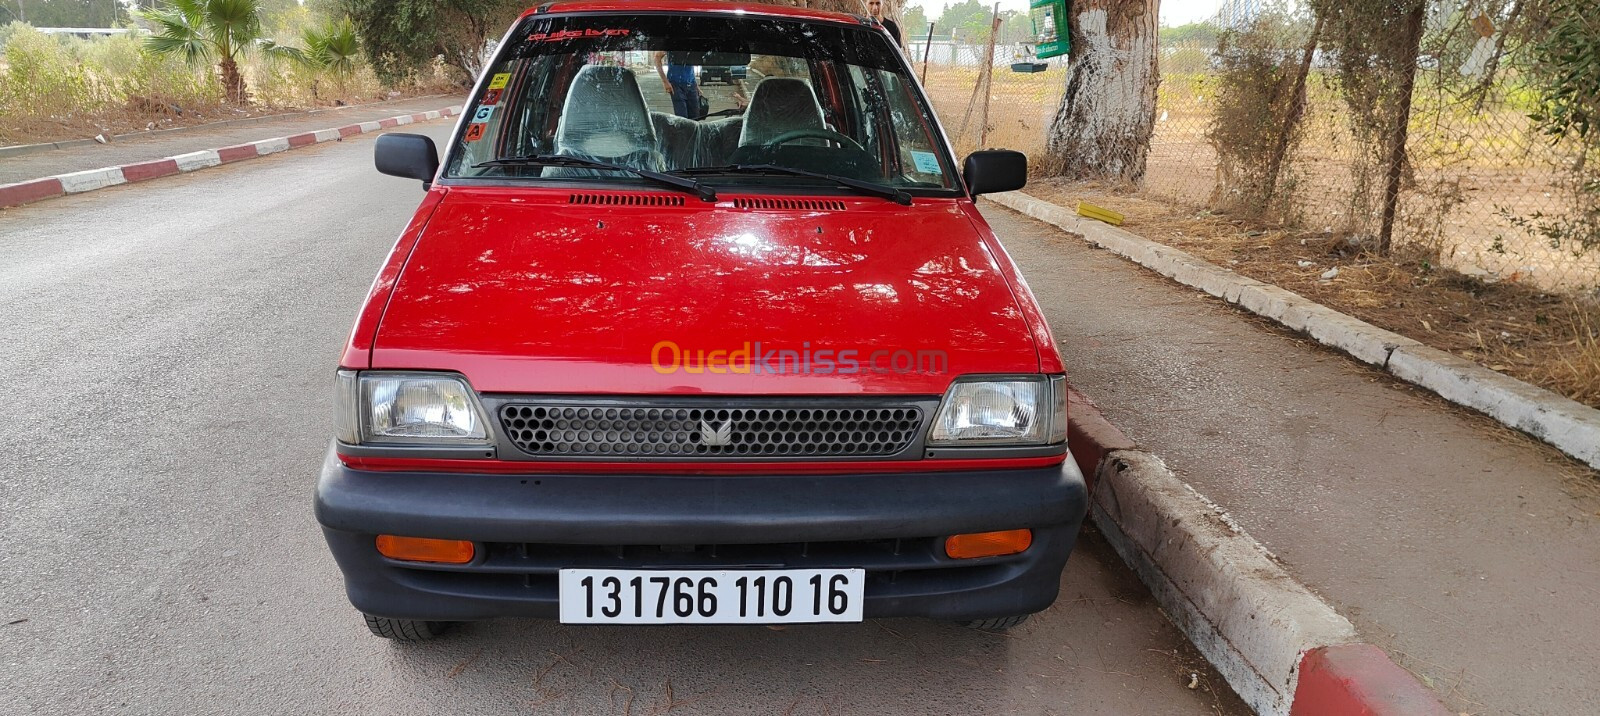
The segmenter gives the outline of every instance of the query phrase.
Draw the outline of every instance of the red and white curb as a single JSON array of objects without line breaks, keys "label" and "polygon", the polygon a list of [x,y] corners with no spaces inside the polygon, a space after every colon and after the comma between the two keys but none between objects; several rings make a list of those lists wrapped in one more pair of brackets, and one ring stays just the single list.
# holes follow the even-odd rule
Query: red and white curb
[{"label": "red and white curb", "polygon": [[1205,261],[1177,249],[1100,222],[1079,217],[1070,210],[1019,192],[985,195],[991,201],[1053,225],[1163,275],[1269,319],[1381,369],[1402,380],[1427,389],[1456,404],[1471,408],[1547,443],[1596,469],[1600,469],[1600,410],[1582,404],[1331,309],[1282,288],[1251,279]]},{"label": "red and white curb", "polygon": [[1141,451],[1102,417],[1094,404],[1075,391],[1069,396],[1069,446],[1085,475],[1093,475],[1090,517],[1121,558],[1133,568],[1167,614],[1252,709],[1266,716],[1449,716],[1439,699],[1377,647],[1361,643],[1352,624],[1288,574],[1276,557],[1248,535],[1226,512],[1174,475],[1159,458]]},{"label": "red and white curb", "polygon": [[148,161],[69,173],[0,186],[0,208],[17,206],[47,199],[180,174],[268,155],[361,134],[453,116],[459,113],[459,107],[447,107],[443,109],[409,114],[214,149],[197,151]]}]

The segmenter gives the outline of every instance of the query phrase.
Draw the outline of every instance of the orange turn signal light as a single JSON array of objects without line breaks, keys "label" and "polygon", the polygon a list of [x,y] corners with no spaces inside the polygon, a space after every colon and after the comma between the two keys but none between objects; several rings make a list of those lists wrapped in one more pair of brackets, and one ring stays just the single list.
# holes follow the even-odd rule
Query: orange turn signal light
[{"label": "orange turn signal light", "polygon": [[464,564],[470,562],[476,553],[474,543],[470,541],[406,537],[390,535],[379,535],[376,539],[376,547],[383,556],[396,560],[452,564]]},{"label": "orange turn signal light", "polygon": [[1031,530],[1027,529],[1012,530],[954,535],[947,539],[945,545],[946,554],[952,559],[965,559],[1009,555],[1023,552],[1031,546],[1032,538]]}]

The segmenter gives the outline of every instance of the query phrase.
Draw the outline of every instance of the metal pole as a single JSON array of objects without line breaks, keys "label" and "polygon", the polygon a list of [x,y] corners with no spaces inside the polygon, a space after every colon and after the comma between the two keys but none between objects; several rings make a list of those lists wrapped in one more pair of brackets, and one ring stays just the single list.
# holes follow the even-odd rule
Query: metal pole
[{"label": "metal pole", "polygon": [[935,22],[929,22],[925,41],[924,54],[920,82],[925,85],[931,47],[931,40],[935,27]]},{"label": "metal pole", "polygon": [[986,145],[987,121],[992,90],[993,62],[998,32],[1002,23],[999,17],[1000,3],[996,1],[993,11],[990,36],[988,40],[982,78],[980,82],[983,88],[983,98],[982,111],[980,119],[978,148],[982,148]]}]

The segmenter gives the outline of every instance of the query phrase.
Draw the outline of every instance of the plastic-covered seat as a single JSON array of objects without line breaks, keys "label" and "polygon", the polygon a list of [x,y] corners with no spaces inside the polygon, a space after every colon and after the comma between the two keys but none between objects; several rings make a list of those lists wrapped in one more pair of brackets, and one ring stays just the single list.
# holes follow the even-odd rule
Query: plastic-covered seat
[{"label": "plastic-covered seat", "polygon": [[662,156],[665,169],[669,171],[692,167],[697,150],[699,127],[696,121],[670,114],[652,111],[650,114],[658,141],[657,150]]},{"label": "plastic-covered seat", "polygon": [[[554,140],[554,150],[558,154],[594,159],[633,168],[659,170],[662,162],[657,146],[653,123],[633,71],[619,67],[590,65],[580,69],[567,94]],[[545,176],[597,176],[594,170],[559,168],[547,168]]]},{"label": "plastic-covered seat", "polygon": [[[782,77],[771,77],[762,81],[756,88],[745,116],[739,139],[739,146],[762,146],[783,133],[799,129],[828,129],[822,109],[809,84],[801,79]],[[798,140],[804,143],[818,143],[823,140]]]}]

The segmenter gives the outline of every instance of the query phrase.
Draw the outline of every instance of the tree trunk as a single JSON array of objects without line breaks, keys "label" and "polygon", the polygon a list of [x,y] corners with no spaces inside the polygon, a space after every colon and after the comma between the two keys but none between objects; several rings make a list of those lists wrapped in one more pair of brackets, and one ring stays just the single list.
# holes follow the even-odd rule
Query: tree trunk
[{"label": "tree trunk", "polygon": [[1297,72],[1289,109],[1280,129],[1278,138],[1268,166],[1263,197],[1265,201],[1271,202],[1276,191],[1282,165],[1293,137],[1306,108],[1307,81],[1324,25],[1324,16],[1318,12],[1310,37],[1304,49],[1301,64]]},{"label": "tree trunk", "polygon": [[225,54],[220,60],[219,67],[227,101],[234,104],[243,104],[247,98],[245,79],[235,59]]},{"label": "tree trunk", "polygon": [[1407,154],[1408,128],[1411,111],[1416,71],[1416,59],[1419,54],[1428,3],[1418,1],[1407,18],[1405,44],[1402,50],[1406,69],[1399,89],[1398,108],[1391,131],[1388,148],[1388,165],[1380,231],[1378,239],[1378,254],[1388,256],[1392,245],[1393,229],[1397,211],[1402,177]]},{"label": "tree trunk", "polygon": [[1149,143],[1154,127],[1158,74],[1158,0],[1079,0],[1071,4],[1070,28],[1072,45],[1066,91],[1047,135],[1044,173],[1075,179],[1108,179],[1137,184],[1144,178]]}]

